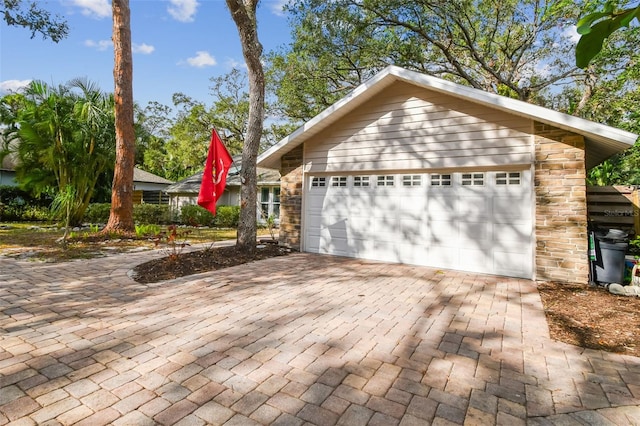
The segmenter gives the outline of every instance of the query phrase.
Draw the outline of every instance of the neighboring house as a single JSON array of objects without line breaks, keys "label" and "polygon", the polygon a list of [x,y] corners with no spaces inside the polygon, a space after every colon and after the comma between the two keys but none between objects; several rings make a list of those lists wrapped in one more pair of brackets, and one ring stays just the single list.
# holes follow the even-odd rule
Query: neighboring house
[{"label": "neighboring house", "polygon": [[[174,182],[161,177],[134,167],[134,188],[133,199],[135,204],[145,203],[158,204],[168,204],[168,197],[164,190]],[[5,158],[0,167],[0,185],[18,186],[18,184],[15,178],[15,162],[11,160],[12,156],[10,155]]]},{"label": "neighboring house", "polygon": [[[280,214],[280,175],[275,169],[257,168],[257,199],[258,203],[257,212],[259,220],[263,222],[266,217],[272,216],[277,220]],[[171,209],[179,212],[182,206],[196,204],[201,183],[203,171],[201,171],[170,186],[166,190],[169,196]],[[216,205],[231,205],[240,206],[240,190],[241,184],[240,180],[241,156],[233,156],[233,162],[227,177],[227,183],[224,192]]]},{"label": "neighboring house", "polygon": [[6,156],[0,164],[0,186],[4,185],[9,186],[17,186],[17,183],[15,179],[15,163],[13,159],[13,155],[11,154]]},{"label": "neighboring house", "polygon": [[530,279],[587,282],[589,273],[585,171],[635,143],[635,134],[393,66],[388,67],[259,156],[258,166],[280,169],[282,190],[279,239],[283,243],[307,252],[431,266]]},{"label": "neighboring house", "polygon": [[152,204],[166,204],[170,201],[166,191],[166,189],[175,182],[137,168],[134,168],[134,191],[133,196],[134,204],[139,204],[143,203]]}]

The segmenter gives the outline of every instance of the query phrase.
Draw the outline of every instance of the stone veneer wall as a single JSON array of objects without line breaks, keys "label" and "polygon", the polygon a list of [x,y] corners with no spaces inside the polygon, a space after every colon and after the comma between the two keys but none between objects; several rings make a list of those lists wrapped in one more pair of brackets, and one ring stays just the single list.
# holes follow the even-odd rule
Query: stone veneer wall
[{"label": "stone veneer wall", "polygon": [[302,192],[303,188],[302,177],[303,146],[299,146],[281,157],[281,165],[280,169],[281,179],[281,193],[279,243],[300,251],[301,233],[302,201]]},{"label": "stone veneer wall", "polygon": [[584,138],[579,135],[537,122],[534,124],[535,138],[535,186],[536,208],[535,228],[536,236],[536,260],[535,264],[537,280],[587,283],[589,270],[588,251],[585,152]]}]

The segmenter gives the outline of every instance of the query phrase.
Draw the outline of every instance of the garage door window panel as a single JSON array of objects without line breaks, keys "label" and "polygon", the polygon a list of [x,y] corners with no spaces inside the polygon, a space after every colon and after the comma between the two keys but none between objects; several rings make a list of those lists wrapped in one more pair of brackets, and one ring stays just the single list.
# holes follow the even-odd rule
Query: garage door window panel
[{"label": "garage door window panel", "polygon": [[463,173],[461,176],[461,184],[464,186],[484,186],[484,173]]},{"label": "garage door window panel", "polygon": [[356,187],[370,187],[370,177],[368,176],[354,176],[353,181],[353,186]]},{"label": "garage door window panel", "polygon": [[326,187],[326,178],[324,177],[319,177],[315,176],[311,178],[311,188],[322,188]]},{"label": "garage door window panel", "polygon": [[420,175],[403,175],[402,178],[402,185],[405,187],[417,187],[422,186],[422,176]]},{"label": "garage door window panel", "polygon": [[395,176],[391,175],[384,175],[382,176],[378,176],[377,179],[377,186],[380,187],[393,187],[395,182]]},{"label": "garage door window panel", "polygon": [[332,176],[331,179],[331,186],[334,187],[346,187],[347,185],[347,177],[345,176]]},{"label": "garage door window panel", "polygon": [[450,174],[431,174],[430,176],[431,182],[431,186],[437,186],[450,187],[452,184],[452,175]]},{"label": "garage door window panel", "polygon": [[497,172],[496,175],[496,185],[500,186],[509,185],[521,185],[521,172]]}]

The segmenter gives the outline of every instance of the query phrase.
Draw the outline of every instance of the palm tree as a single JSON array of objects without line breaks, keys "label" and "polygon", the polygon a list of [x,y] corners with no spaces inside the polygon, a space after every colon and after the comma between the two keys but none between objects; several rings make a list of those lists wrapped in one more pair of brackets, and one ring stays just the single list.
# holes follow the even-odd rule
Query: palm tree
[{"label": "palm tree", "polygon": [[[49,192],[66,193],[69,187],[73,188],[74,198],[68,201],[70,207],[69,218],[71,224],[77,224],[81,221],[94,189],[97,179],[113,161],[114,138],[113,121],[113,99],[100,91],[95,84],[77,79],[65,85],[51,87],[40,81],[33,81],[21,96],[11,95],[2,99],[3,122],[8,125],[3,145],[3,152],[16,152],[18,160],[16,176],[20,186],[36,195]],[[14,108],[8,108],[9,102]]]}]

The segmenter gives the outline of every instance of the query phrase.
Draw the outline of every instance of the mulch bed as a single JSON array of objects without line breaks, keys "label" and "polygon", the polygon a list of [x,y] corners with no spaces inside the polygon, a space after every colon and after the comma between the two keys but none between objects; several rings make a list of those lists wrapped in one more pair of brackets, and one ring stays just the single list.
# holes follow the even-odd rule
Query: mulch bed
[{"label": "mulch bed", "polygon": [[626,354],[640,357],[640,297],[618,296],[611,294],[604,287],[573,284],[565,284],[549,282],[540,284],[538,288],[550,328],[551,337],[556,340],[582,347]]},{"label": "mulch bed", "polygon": [[289,254],[292,250],[275,244],[260,244],[253,254],[240,250],[235,246],[225,246],[189,252],[169,254],[165,257],[146,262],[135,267],[133,271],[133,277],[135,281],[144,284],[157,282],[238,265],[250,262]]}]

